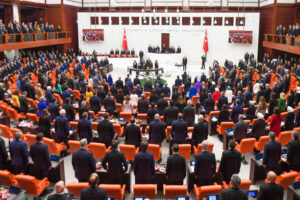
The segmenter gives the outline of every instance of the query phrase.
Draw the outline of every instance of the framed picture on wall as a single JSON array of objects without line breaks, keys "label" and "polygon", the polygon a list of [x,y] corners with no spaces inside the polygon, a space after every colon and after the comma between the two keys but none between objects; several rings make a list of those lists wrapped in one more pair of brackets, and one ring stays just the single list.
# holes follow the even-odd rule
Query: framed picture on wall
[{"label": "framed picture on wall", "polygon": [[104,41],[104,29],[84,29],[82,30],[83,36],[83,41]]},{"label": "framed picture on wall", "polygon": [[231,43],[237,43],[248,44],[252,44],[253,32],[254,31],[241,31],[233,30],[229,30],[229,37],[228,42]]}]

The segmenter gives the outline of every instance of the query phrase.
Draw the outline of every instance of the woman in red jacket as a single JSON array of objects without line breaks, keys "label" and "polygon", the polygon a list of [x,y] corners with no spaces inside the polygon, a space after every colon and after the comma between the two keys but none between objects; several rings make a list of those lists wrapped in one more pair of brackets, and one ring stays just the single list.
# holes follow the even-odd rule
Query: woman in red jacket
[{"label": "woman in red jacket", "polygon": [[271,117],[270,124],[270,131],[274,132],[276,135],[276,137],[278,137],[281,130],[281,126],[282,118],[280,114],[279,108],[275,106],[274,113]]}]

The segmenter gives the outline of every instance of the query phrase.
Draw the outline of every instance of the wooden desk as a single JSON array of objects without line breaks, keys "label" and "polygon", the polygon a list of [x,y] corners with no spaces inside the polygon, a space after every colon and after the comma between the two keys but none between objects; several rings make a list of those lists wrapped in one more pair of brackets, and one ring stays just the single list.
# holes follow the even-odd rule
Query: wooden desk
[{"label": "wooden desk", "polygon": [[17,125],[17,128],[23,130],[21,131],[25,134],[30,132],[32,134],[36,135],[40,132],[39,127],[38,125],[32,125],[31,127],[25,126],[21,126]]},{"label": "wooden desk", "polygon": [[228,131],[224,131],[223,140],[223,150],[224,150],[228,149],[228,144],[231,138],[232,140],[233,138],[233,131],[229,132]]},{"label": "wooden desk", "polygon": [[129,66],[127,70],[131,76],[133,70],[134,71],[137,73],[144,72],[148,73],[147,72],[149,73],[150,72],[157,72],[162,71],[162,73],[164,73],[164,69],[162,68],[158,68],[146,69],[142,69],[130,67]]},{"label": "wooden desk", "polygon": [[252,182],[253,184],[257,181],[263,180],[267,177],[266,176],[265,168],[264,168],[262,163],[262,159],[258,160],[257,160],[253,157],[251,157],[250,164],[250,171],[249,178]]},{"label": "wooden desk", "polygon": [[7,115],[2,113],[0,116],[0,124],[2,124],[10,127],[10,119],[8,115],[7,117]]},{"label": "wooden desk", "polygon": [[299,200],[300,198],[300,189],[294,189],[294,186],[292,185],[290,186],[288,186],[287,195],[287,200]]}]

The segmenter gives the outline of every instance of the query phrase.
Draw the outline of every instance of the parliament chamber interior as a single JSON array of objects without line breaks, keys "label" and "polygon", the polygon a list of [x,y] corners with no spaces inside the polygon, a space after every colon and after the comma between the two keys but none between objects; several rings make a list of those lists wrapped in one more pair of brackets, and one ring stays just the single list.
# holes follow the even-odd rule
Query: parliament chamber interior
[{"label": "parliament chamber interior", "polygon": [[135,200],[158,199],[193,200],[300,200],[300,13],[300,0],[48,0],[0,0],[0,200]]}]

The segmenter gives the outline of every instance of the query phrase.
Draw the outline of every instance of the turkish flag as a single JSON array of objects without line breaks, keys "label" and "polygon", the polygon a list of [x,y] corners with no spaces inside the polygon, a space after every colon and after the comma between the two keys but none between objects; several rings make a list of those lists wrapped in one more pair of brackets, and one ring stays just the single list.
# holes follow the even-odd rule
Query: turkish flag
[{"label": "turkish flag", "polygon": [[127,42],[126,31],[124,27],[123,41],[122,43],[122,47],[125,51],[126,50],[128,49]]},{"label": "turkish flag", "polygon": [[203,49],[205,52],[206,54],[208,51],[208,46],[207,33],[207,28],[205,31],[204,41],[203,45]]}]

